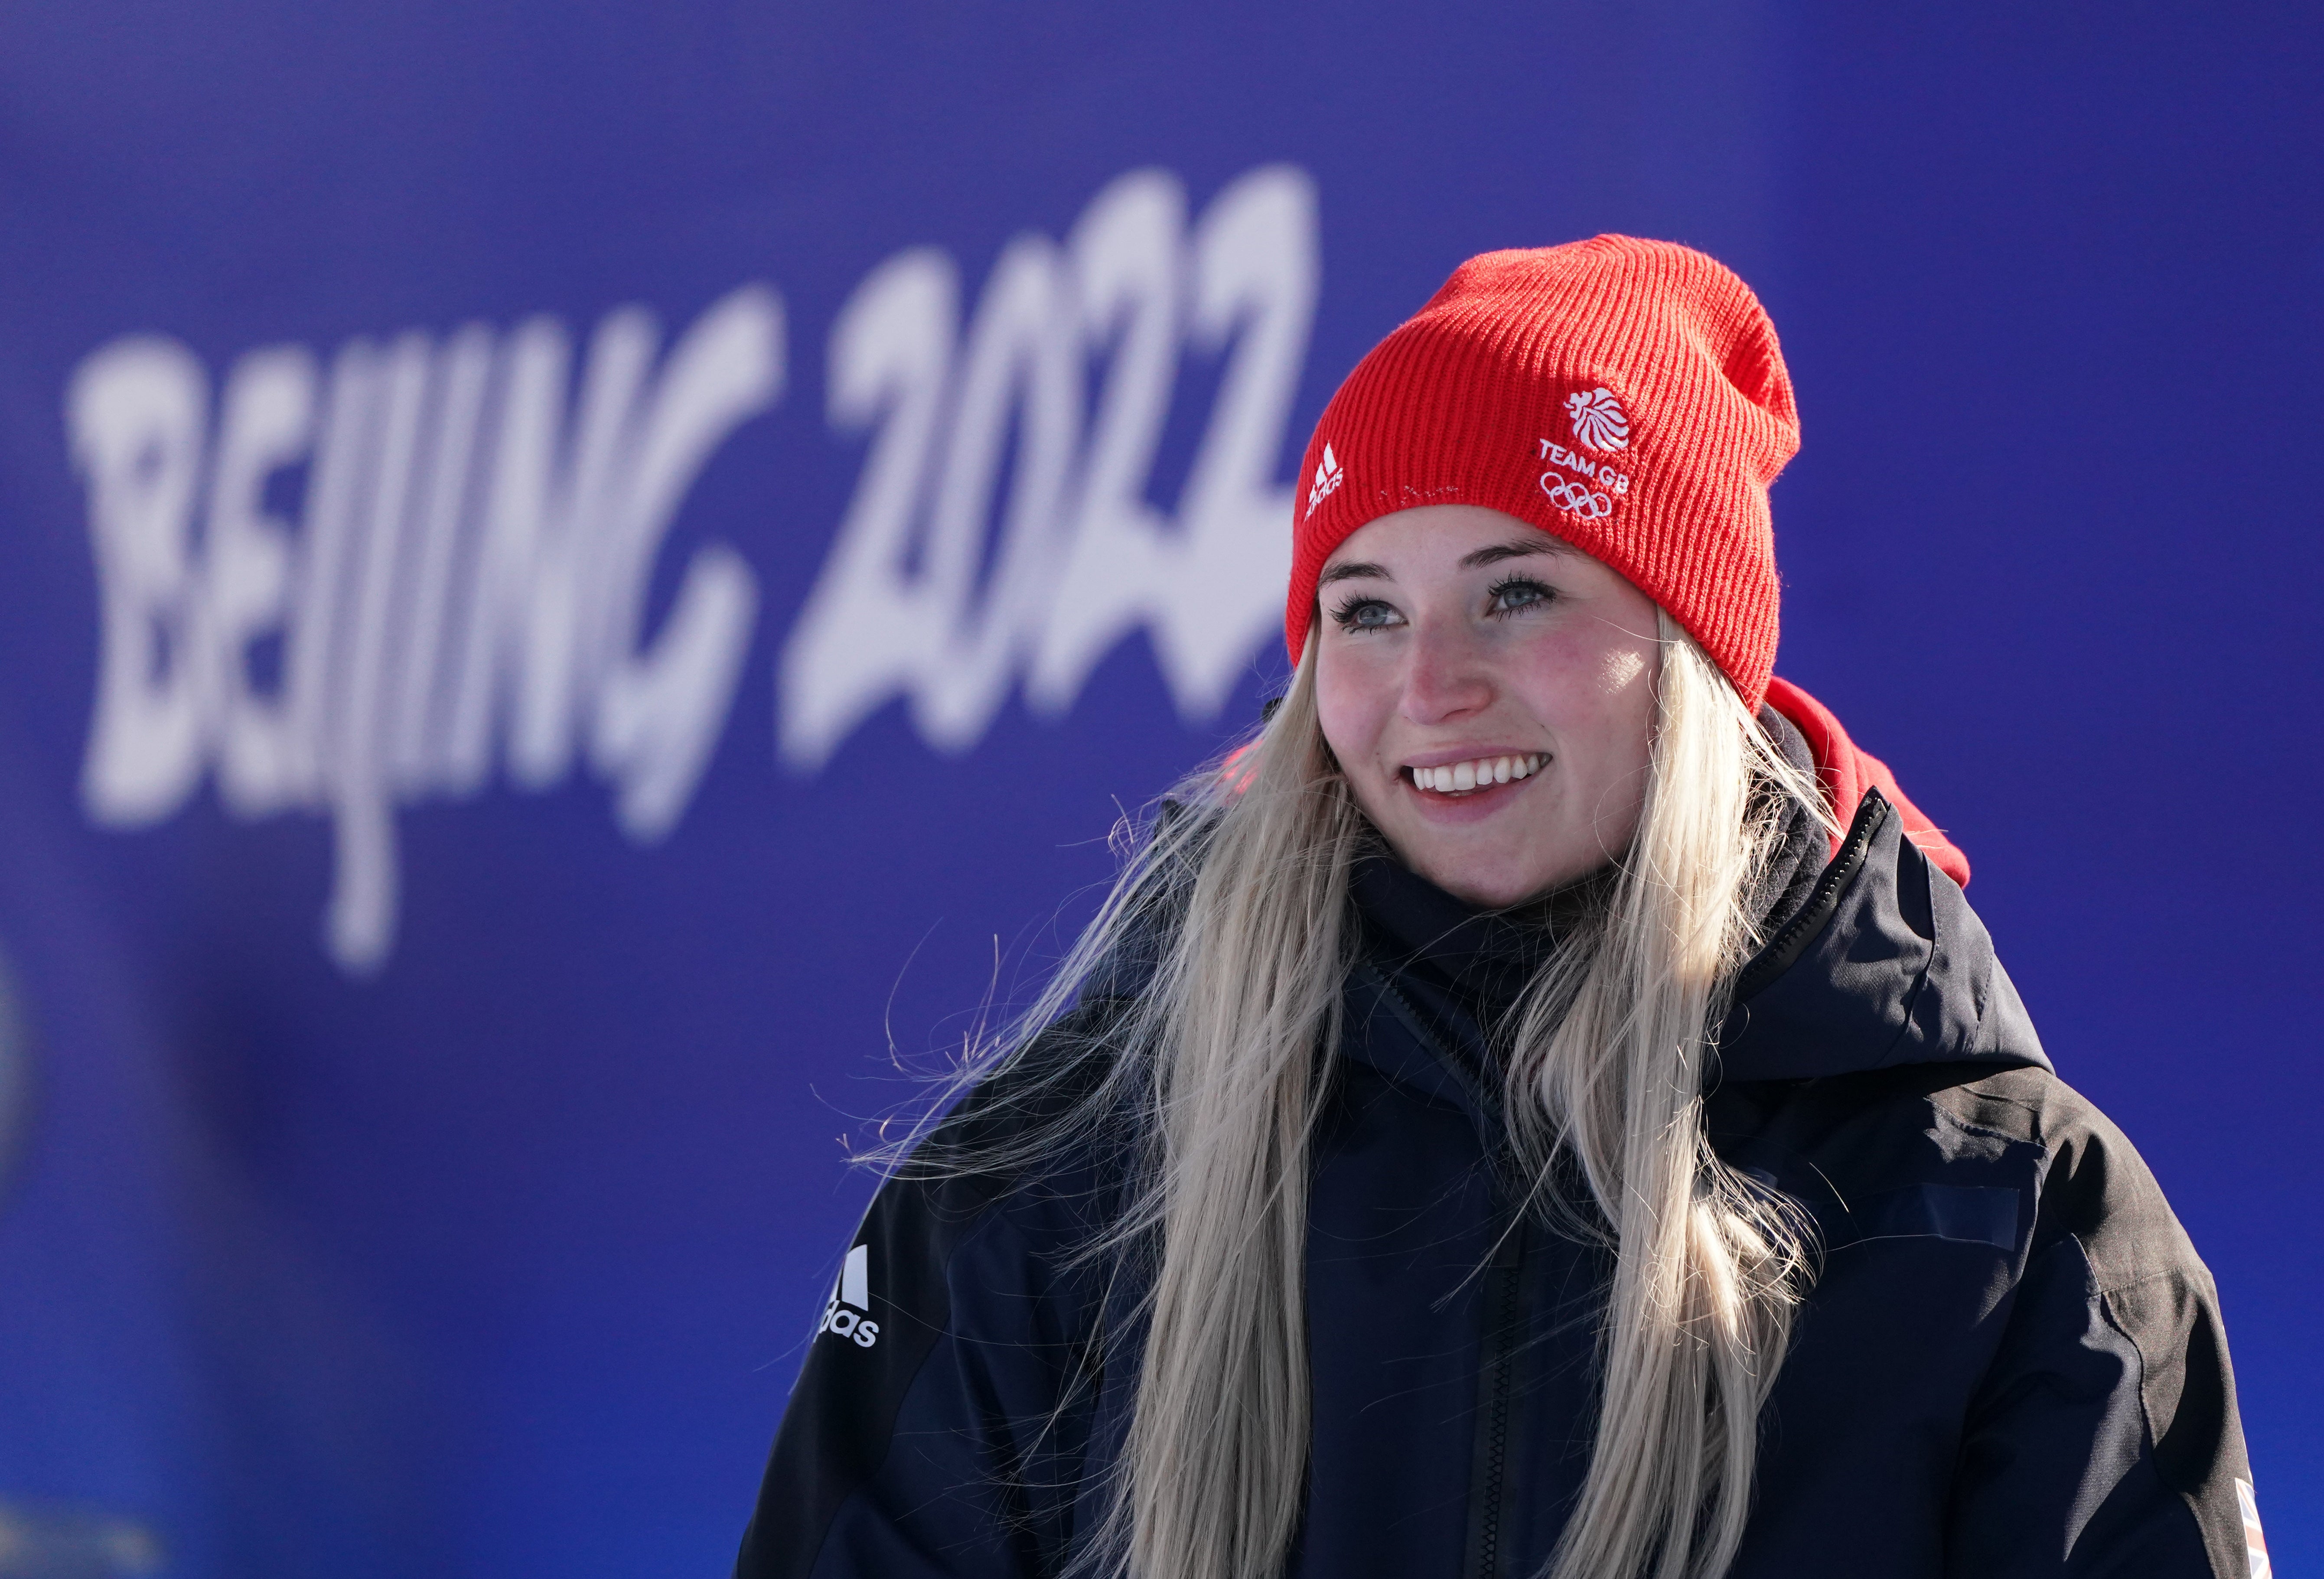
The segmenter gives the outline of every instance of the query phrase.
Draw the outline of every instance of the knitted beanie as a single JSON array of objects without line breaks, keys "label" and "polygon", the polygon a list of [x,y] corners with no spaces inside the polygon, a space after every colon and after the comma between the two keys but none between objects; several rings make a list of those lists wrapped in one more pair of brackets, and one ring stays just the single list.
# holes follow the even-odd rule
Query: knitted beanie
[{"label": "knitted beanie", "polygon": [[1365,356],[1331,400],[1309,445],[1300,476],[1286,633],[1294,662],[1303,654],[1323,562],[1348,536],[1377,517],[1419,505],[1462,503],[1497,509],[1568,541],[1618,571],[1679,622],[1756,709],[1765,697],[1777,642],[1779,594],[1766,488],[1799,445],[1794,395],[1771,321],[1749,289],[1724,265],[1685,246],[1609,235],[1555,247],[1489,253],[1465,262],[1426,305]]}]

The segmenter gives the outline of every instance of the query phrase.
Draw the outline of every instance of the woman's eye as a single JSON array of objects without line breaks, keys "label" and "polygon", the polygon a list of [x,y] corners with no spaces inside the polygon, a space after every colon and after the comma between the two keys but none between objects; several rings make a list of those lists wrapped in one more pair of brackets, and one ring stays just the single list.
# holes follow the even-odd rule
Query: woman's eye
[{"label": "woman's eye", "polygon": [[1495,614],[1508,614],[1551,601],[1554,595],[1553,589],[1542,583],[1528,578],[1516,577],[1499,583],[1490,589],[1489,612]]},{"label": "woman's eye", "polygon": [[1401,617],[1390,605],[1377,599],[1356,598],[1342,605],[1333,611],[1333,618],[1342,628],[1352,631],[1380,629],[1400,623]]}]

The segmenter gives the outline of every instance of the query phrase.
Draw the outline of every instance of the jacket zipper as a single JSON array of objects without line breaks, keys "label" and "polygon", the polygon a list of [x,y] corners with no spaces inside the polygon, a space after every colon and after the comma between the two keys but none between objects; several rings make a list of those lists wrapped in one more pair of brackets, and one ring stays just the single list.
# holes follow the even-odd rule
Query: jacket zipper
[{"label": "jacket zipper", "polygon": [[[1477,1413],[1469,1504],[1468,1550],[1462,1571],[1477,1579],[1502,1579],[1506,1565],[1501,1549],[1513,1504],[1513,1488],[1508,1474],[1515,1362],[1522,1307],[1522,1268],[1530,1225],[1521,1213],[1508,1224],[1495,1247],[1481,1300]],[[1475,1070],[1448,1050],[1388,976],[1368,966],[1363,967],[1413,1035],[1454,1076],[1485,1114],[1497,1121],[1501,1108],[1498,1096]]]},{"label": "jacket zipper", "polygon": [[1522,1216],[1509,1226],[1498,1246],[1487,1278],[1480,1338],[1477,1427],[1471,1482],[1469,1556],[1463,1569],[1476,1579],[1502,1579],[1502,1549],[1510,1490],[1508,1462],[1511,1449],[1511,1408],[1517,1332],[1521,1310],[1521,1275],[1527,1226]]},{"label": "jacket zipper", "polygon": [[1868,788],[1838,851],[1799,910],[1739,972],[1732,996],[1738,1004],[1749,999],[1793,965],[1830,922],[1838,907],[1840,896],[1864,860],[1889,805],[1876,788]]}]

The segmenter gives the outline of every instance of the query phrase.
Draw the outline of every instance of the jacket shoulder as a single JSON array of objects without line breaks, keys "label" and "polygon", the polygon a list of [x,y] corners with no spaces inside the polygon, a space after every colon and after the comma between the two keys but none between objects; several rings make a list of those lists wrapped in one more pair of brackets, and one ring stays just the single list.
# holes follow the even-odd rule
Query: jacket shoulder
[{"label": "jacket shoulder", "polygon": [[970,1092],[881,1186],[844,1254],[784,1415],[734,1573],[743,1579],[791,1579],[835,1563],[838,1573],[900,1572],[877,1554],[895,1540],[961,1553],[986,1548],[998,1571],[1017,1571],[1012,1551],[1064,1517],[1055,1494],[1070,1481],[1020,1463],[1019,1440],[1037,1440],[1088,1363],[1103,1279],[1082,1255],[1112,1211],[1121,1173],[1099,1139],[1052,1150],[1041,1146],[1102,1077],[1102,1041],[1120,1005],[1099,1002],[1067,1014]]},{"label": "jacket shoulder", "polygon": [[1997,1400],[2032,1385],[2042,1394],[2073,1393],[2062,1381],[2109,1350],[2120,1357],[2114,1428],[2092,1432],[2075,1454],[2089,1449],[2091,1468],[2119,1458],[2123,1472],[2089,1516],[2075,1545],[2157,1552],[2192,1527],[2211,1573],[2244,1572],[2250,1473],[2238,1417],[2234,1380],[2214,1281],[2144,1160],[2125,1133],[2087,1097],[2047,1070],[2019,1069],[1966,1083],[1941,1099],[2003,1124],[2015,1120],[2045,1155],[2034,1227],[2012,1328],[2018,1351],[1997,1366]]},{"label": "jacket shoulder", "polygon": [[2145,1161],[2128,1137],[2089,1099],[2047,1068],[2022,1067],[1983,1076],[1930,1093],[1932,1104],[1967,1122],[2021,1139],[2040,1150],[2043,1161],[2034,1247],[2035,1253],[2067,1234],[2080,1240],[2098,1290],[2106,1294],[2161,1276],[2186,1276],[2209,1288],[2210,1279]]},{"label": "jacket shoulder", "polygon": [[[1880,1343],[1925,1324],[1950,1295],[1975,1295],[1971,1316],[1943,1331],[1977,1366],[1962,1401],[1962,1433],[1951,1497],[1955,1571],[2011,1575],[2029,1571],[2028,1531],[2068,1555],[2068,1573],[2243,1574],[2246,1530],[2237,1485],[2250,1481],[2214,1283],[2137,1149],[2095,1103],[2046,1067],[1923,1064],[1719,1094],[1732,1137],[1720,1150],[1748,1172],[1763,1168],[1817,1221],[1830,1252],[1812,1299],[1868,1299],[1881,1310]],[[1916,1274],[1928,1280],[1908,1300],[1902,1279]]]},{"label": "jacket shoulder", "polygon": [[2210,1279],[2144,1159],[2123,1131],[2090,1101],[2045,1067],[1956,1062],[1922,1064],[1800,1081],[1746,1084],[1715,1093],[1711,1110],[1714,1141],[1737,1165],[1762,1169],[1841,1233],[1868,1230],[1861,1203],[1875,1196],[1927,1216],[1965,1214],[1962,1231],[2016,1254],[2022,1265],[2066,1237],[2080,1242],[2097,1290],[2107,1293],[2159,1278],[2183,1278],[2209,1294]]}]

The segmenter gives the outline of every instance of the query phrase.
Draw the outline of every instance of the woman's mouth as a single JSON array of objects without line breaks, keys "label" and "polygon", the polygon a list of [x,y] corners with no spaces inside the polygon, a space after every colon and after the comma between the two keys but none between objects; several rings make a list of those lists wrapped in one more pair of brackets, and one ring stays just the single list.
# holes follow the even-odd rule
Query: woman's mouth
[{"label": "woman's mouth", "polygon": [[1485,757],[1433,767],[1407,766],[1402,774],[1418,790],[1454,799],[1527,777],[1540,771],[1550,761],[1547,753],[1534,753]]}]

